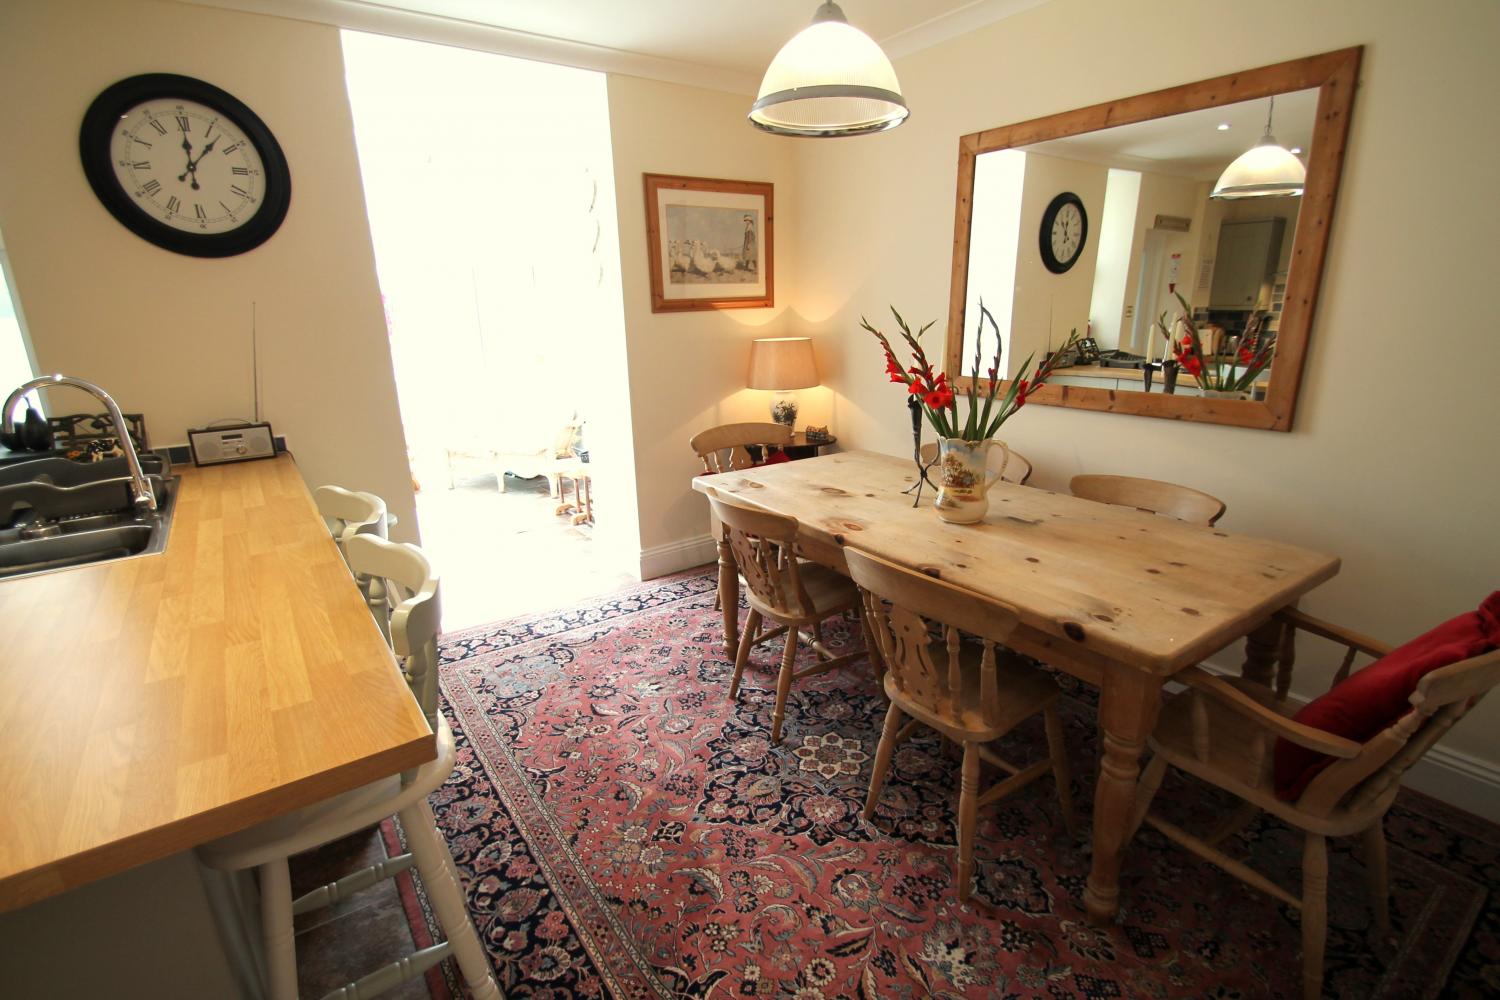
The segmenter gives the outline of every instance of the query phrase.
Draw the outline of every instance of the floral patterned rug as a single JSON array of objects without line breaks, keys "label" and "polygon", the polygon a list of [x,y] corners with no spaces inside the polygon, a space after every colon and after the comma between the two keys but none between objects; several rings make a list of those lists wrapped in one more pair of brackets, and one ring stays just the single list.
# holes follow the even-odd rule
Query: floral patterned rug
[{"label": "floral patterned rug", "polygon": [[[1119,923],[1101,930],[1086,923],[1081,902],[1090,856],[1062,827],[1050,777],[980,812],[977,891],[966,906],[953,892],[957,766],[932,733],[920,733],[898,751],[874,822],[859,817],[884,708],[870,672],[859,664],[794,687],[781,748],[768,743],[776,649],[756,652],[738,704],[730,704],[712,572],[696,570],[559,612],[475,629],[443,639],[442,687],[459,746],[458,770],[433,801],[503,989],[510,998],[677,998],[1244,997],[1299,995],[1299,932],[1295,913],[1145,830],[1125,855]],[[1500,829],[1414,793],[1404,793],[1388,819],[1395,941],[1378,956],[1367,946],[1368,912],[1358,845],[1338,841],[1332,857],[1326,995],[1355,997],[1486,996],[1500,989],[1500,913],[1488,891],[1500,875]],[[1060,677],[1076,800],[1086,816],[1095,776],[1096,693]],[[1299,834],[1262,817],[1229,848],[1295,891],[1301,850]],[[1229,805],[1217,792],[1178,776],[1164,785],[1157,807],[1191,829],[1204,829]],[[1003,756],[1025,763],[1046,751],[1041,726],[1028,723],[1000,744]],[[848,621],[824,629],[829,645],[855,648],[859,629]]]}]

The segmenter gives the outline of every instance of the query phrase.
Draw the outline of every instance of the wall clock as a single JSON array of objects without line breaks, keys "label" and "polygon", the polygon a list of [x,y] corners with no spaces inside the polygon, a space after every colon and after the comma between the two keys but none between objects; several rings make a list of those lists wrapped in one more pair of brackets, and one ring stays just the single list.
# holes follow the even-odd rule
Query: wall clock
[{"label": "wall clock", "polygon": [[80,132],[80,153],[85,174],[97,197],[116,219],[137,235],[170,251],[201,257],[223,257],[243,253],[264,243],[280,226],[290,205],[290,172],[278,142],[260,118],[246,105],[222,89],[193,78],[171,74],[147,74],[127,78],[105,89],[87,109]]},{"label": "wall clock", "polygon": [[1042,262],[1050,272],[1059,274],[1067,272],[1081,255],[1087,240],[1088,228],[1087,216],[1081,199],[1073,192],[1063,192],[1054,198],[1043,213],[1039,236]]}]

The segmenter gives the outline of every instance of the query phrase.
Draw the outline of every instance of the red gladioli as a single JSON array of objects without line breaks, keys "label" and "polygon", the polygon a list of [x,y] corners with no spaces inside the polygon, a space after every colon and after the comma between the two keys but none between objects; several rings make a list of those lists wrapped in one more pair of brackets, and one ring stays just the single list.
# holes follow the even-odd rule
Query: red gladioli
[{"label": "red gladioli", "polygon": [[925,404],[934,409],[945,409],[954,401],[954,393],[946,387],[941,387],[923,396]]},{"label": "red gladioli", "polygon": [[907,376],[898,369],[890,373],[890,381],[894,383],[907,384],[909,380]]},{"label": "red gladioli", "polygon": [[1189,355],[1178,358],[1180,362],[1185,370],[1192,376],[1197,377],[1202,373],[1202,363],[1197,357]]},{"label": "red gladioli", "polygon": [[1254,356],[1251,351],[1247,348],[1242,347],[1238,353],[1238,359],[1241,364],[1248,365],[1254,363]]},{"label": "red gladioli", "polygon": [[922,385],[919,379],[914,378],[909,384],[908,389],[910,395],[922,395],[927,391]]}]

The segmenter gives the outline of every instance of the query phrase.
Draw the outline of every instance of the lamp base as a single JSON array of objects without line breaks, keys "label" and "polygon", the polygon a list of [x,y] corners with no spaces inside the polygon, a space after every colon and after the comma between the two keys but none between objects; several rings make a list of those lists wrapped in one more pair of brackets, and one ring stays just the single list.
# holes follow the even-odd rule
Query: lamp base
[{"label": "lamp base", "polygon": [[798,413],[798,404],[795,396],[788,392],[779,392],[772,401],[770,409],[772,420],[777,423],[793,429]]}]

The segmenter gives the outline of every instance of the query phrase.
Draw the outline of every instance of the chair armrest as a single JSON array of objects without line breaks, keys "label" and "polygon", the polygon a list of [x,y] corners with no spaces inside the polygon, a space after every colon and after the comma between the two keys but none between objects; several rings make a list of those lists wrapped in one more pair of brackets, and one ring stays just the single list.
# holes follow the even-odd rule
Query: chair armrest
[{"label": "chair armrest", "polygon": [[1211,674],[1198,667],[1191,667],[1177,674],[1172,678],[1205,694],[1258,723],[1274,734],[1313,751],[1341,758],[1354,758],[1364,749],[1362,744],[1313,727],[1298,723],[1256,700],[1223,677]]},{"label": "chair armrest", "polygon": [[1345,628],[1308,615],[1294,608],[1284,608],[1276,614],[1276,618],[1298,629],[1326,638],[1377,658],[1382,657],[1389,653],[1393,647],[1372,638]]}]

